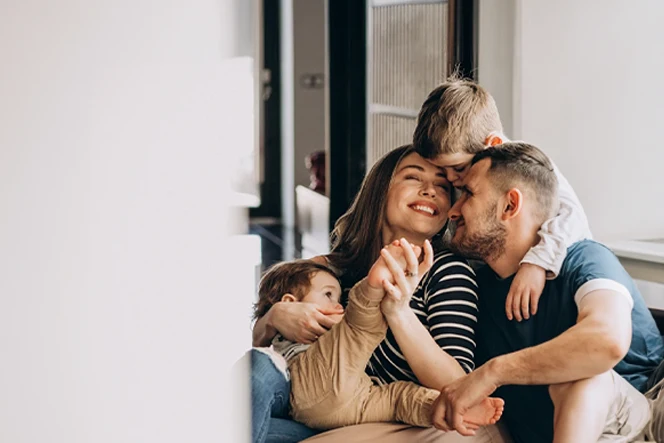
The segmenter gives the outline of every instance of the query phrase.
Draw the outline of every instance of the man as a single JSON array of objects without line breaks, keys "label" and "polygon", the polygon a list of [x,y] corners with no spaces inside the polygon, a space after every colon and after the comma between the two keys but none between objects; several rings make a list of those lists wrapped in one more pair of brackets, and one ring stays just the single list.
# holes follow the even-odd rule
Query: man
[{"label": "man", "polygon": [[648,376],[664,356],[664,345],[653,319],[635,285],[613,254],[603,246],[590,240],[581,241],[570,247],[558,277],[547,281],[535,316],[523,322],[510,322],[504,314],[505,299],[520,262],[531,247],[539,241],[538,231],[542,223],[558,211],[557,184],[551,161],[535,147],[522,143],[507,143],[478,152],[474,157],[467,175],[458,183],[462,196],[450,211],[450,219],[457,223],[451,246],[461,254],[482,260],[489,266],[478,273],[480,314],[477,335],[477,363],[482,365],[474,372],[443,388],[434,410],[434,424],[442,430],[455,430],[464,435],[472,435],[461,419],[463,412],[495,392],[506,401],[504,418],[516,442],[558,442],[633,441],[660,437],[656,428],[661,425],[661,401],[656,391],[648,394],[655,401],[649,401],[637,390],[644,389]]}]

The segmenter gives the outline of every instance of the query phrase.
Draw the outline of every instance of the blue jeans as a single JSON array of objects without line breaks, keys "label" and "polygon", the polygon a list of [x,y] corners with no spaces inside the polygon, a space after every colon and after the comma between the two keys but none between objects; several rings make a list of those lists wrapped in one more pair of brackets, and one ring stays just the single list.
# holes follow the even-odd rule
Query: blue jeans
[{"label": "blue jeans", "polygon": [[250,352],[251,356],[252,423],[252,442],[257,443],[293,443],[298,442],[316,434],[318,432],[288,418],[289,408],[290,383],[275,366],[269,356],[261,352],[252,349]]}]

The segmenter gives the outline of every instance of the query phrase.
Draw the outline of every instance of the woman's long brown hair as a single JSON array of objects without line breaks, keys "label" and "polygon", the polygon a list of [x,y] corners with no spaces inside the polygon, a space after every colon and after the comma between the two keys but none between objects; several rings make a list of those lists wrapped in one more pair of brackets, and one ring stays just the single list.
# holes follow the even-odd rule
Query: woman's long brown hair
[{"label": "woman's long brown hair", "polygon": [[341,280],[343,287],[348,288],[367,275],[371,267],[380,254],[383,243],[382,234],[389,187],[397,167],[404,157],[415,151],[412,145],[405,145],[395,149],[384,156],[373,166],[363,181],[359,191],[348,211],[342,216],[337,221],[331,235],[331,251],[327,258],[331,265],[342,272]]}]

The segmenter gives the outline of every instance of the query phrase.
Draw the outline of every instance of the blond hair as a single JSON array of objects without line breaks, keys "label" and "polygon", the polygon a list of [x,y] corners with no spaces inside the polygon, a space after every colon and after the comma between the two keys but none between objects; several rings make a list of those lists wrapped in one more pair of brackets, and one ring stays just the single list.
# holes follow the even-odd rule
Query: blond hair
[{"label": "blond hair", "polygon": [[458,74],[454,74],[432,91],[422,105],[413,138],[413,145],[418,153],[424,158],[431,159],[441,154],[464,153],[474,154],[485,148],[485,140],[490,133],[495,132],[502,133],[502,126],[497,108],[493,97],[482,87],[472,80],[461,78]]}]

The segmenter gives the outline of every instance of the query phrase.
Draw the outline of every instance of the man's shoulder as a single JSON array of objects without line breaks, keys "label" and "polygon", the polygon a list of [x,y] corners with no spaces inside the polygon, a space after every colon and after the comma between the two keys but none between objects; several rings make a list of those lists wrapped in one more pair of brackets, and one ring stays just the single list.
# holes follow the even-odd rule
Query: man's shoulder
[{"label": "man's shoulder", "polygon": [[628,288],[632,287],[633,283],[631,278],[613,252],[607,247],[593,240],[583,240],[572,245],[568,250],[567,256],[564,262],[557,280],[560,282],[567,282],[572,287],[569,289],[577,289],[586,283],[592,280],[612,280]]},{"label": "man's shoulder", "polygon": [[609,265],[614,266],[619,263],[618,259],[610,249],[604,245],[593,240],[586,239],[575,243],[568,248],[566,257],[561,272],[570,271],[581,266],[592,264],[603,265]]}]

